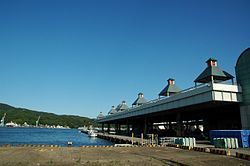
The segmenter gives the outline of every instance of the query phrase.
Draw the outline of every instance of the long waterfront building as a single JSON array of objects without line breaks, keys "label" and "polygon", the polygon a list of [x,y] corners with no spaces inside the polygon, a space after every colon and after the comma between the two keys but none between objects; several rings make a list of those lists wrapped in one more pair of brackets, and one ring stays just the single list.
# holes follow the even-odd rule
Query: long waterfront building
[{"label": "long waterfront building", "polygon": [[[107,116],[99,116],[97,121],[102,124],[102,129],[107,128],[106,132],[110,132],[110,126],[114,126],[116,133],[124,134],[124,129],[126,127],[125,134],[130,135],[132,132],[138,135],[141,133],[148,134],[152,133],[164,136],[202,136],[208,136],[209,131],[217,129],[225,130],[238,129],[250,129],[250,48],[247,48],[239,57],[235,67],[236,73],[236,82],[233,76],[227,72],[219,68],[217,60],[213,58],[209,58],[206,62],[207,66],[201,74],[194,80],[195,86],[185,90],[181,90],[175,83],[173,78],[168,79],[168,83],[164,89],[159,94],[159,98],[149,101],[145,101],[143,93],[139,93],[137,98],[130,109],[124,101],[116,107],[112,106],[112,108]],[[164,126],[163,130],[158,126]]]}]

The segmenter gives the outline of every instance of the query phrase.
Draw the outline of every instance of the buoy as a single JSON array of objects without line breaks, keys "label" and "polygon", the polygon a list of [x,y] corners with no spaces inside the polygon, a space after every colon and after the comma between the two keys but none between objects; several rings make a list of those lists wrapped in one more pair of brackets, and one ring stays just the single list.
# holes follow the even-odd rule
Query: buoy
[{"label": "buoy", "polygon": [[67,145],[68,143],[68,146],[70,146],[74,143],[72,141],[68,141]]}]

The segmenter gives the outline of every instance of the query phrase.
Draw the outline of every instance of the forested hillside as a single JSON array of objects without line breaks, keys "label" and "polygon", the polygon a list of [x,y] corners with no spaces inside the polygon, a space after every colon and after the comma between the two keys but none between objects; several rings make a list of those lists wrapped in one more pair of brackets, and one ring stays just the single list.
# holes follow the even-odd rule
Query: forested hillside
[{"label": "forested hillside", "polygon": [[30,125],[35,125],[38,118],[40,115],[40,119],[39,124],[46,125],[55,125],[68,126],[71,128],[77,128],[85,125],[89,125],[94,124],[94,120],[89,118],[71,115],[57,115],[52,113],[42,112],[35,111],[22,108],[16,108],[12,106],[5,104],[0,103],[0,120],[4,114],[5,113],[6,113],[5,122],[6,123],[11,121],[21,125],[25,123],[25,122],[29,124]]}]

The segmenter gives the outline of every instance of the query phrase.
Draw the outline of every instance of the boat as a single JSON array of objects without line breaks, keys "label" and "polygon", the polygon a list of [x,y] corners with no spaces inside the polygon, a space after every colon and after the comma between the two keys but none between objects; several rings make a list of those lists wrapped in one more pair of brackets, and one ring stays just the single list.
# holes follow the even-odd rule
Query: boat
[{"label": "boat", "polygon": [[88,130],[89,131],[87,127],[85,125],[84,127],[80,127],[77,129],[81,131],[80,132],[87,134],[88,134]]},{"label": "boat", "polygon": [[88,130],[88,136],[91,137],[96,137],[97,135],[97,133],[93,130]]},{"label": "boat", "polygon": [[12,121],[8,123],[7,122],[5,126],[8,127],[17,127],[19,126],[15,123],[13,123]]}]

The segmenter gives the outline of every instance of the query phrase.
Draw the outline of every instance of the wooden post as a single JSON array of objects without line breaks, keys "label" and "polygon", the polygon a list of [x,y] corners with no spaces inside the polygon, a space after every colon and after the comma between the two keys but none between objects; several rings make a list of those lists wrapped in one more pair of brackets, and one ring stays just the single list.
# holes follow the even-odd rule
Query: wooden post
[{"label": "wooden post", "polygon": [[141,133],[141,144],[143,147],[143,133]]},{"label": "wooden post", "polygon": [[134,142],[134,133],[132,131],[132,146]]},{"label": "wooden post", "polygon": [[153,146],[154,135],[153,133],[152,136],[152,144]]}]

